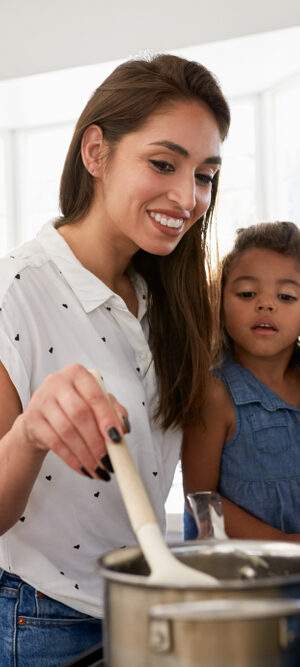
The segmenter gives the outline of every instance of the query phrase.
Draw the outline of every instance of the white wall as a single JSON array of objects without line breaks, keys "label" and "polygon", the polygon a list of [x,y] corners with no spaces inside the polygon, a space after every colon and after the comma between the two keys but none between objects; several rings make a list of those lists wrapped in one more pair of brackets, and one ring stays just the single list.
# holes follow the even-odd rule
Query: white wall
[{"label": "white wall", "polygon": [[300,0],[105,0],[0,0],[0,79],[4,79],[128,57],[144,50],[161,51],[250,34],[280,29],[300,24]]}]

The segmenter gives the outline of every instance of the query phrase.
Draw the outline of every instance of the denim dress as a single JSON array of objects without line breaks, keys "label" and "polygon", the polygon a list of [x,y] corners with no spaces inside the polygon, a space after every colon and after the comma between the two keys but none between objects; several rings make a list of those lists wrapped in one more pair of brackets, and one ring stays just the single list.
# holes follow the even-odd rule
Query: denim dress
[{"label": "denim dress", "polygon": [[222,380],[228,389],[234,405],[236,417],[236,426],[234,436],[224,444],[221,463],[219,490],[220,494],[232,501],[264,522],[287,533],[300,533],[300,409],[287,403],[267,387],[248,370],[228,358],[215,373]]},{"label": "denim dress", "polygon": [[[287,403],[267,387],[248,370],[228,358],[218,368],[214,369],[214,374],[222,380],[230,393],[234,406],[236,418],[236,426],[234,434],[223,446],[220,472],[219,493],[262,521],[287,533],[300,533],[300,409]],[[185,511],[184,522],[184,539],[192,539],[196,538],[194,521]]]}]

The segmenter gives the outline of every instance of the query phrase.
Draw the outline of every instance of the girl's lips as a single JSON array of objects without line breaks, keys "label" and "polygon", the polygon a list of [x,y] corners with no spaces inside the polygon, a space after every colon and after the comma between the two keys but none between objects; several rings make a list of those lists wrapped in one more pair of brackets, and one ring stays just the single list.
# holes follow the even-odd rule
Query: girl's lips
[{"label": "girl's lips", "polygon": [[256,321],[252,328],[255,329],[255,328],[270,329],[277,331],[277,328],[275,324],[271,321],[263,320],[258,320],[260,321]]},{"label": "girl's lips", "polygon": [[259,335],[266,336],[274,335],[278,331],[276,327],[274,325],[263,323],[257,323],[259,324],[255,324],[252,328],[252,332],[253,331]]}]

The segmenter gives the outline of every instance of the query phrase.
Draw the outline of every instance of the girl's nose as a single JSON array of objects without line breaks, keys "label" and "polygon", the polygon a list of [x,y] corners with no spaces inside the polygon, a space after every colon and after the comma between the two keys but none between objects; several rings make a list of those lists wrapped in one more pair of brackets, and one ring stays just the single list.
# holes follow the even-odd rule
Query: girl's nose
[{"label": "girl's nose", "polygon": [[266,297],[264,298],[259,300],[256,307],[258,311],[269,311],[271,312],[275,310],[275,304],[272,298],[270,297]]},{"label": "girl's nose", "polygon": [[268,305],[260,305],[258,306],[258,310],[267,310],[272,311],[274,310],[274,306],[270,304]]}]

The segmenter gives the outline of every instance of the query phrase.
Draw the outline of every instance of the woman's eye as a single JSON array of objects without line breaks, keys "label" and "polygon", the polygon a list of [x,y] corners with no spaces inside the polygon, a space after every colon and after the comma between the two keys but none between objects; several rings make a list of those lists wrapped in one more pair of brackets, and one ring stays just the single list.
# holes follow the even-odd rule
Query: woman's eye
[{"label": "woman's eye", "polygon": [[213,182],[213,177],[205,174],[198,173],[195,177],[196,177],[197,181],[201,184],[207,185],[211,185]]},{"label": "woman's eye", "polygon": [[173,165],[165,161],[159,160],[150,159],[149,162],[158,170],[163,173],[173,173],[174,169]]},{"label": "woman's eye", "polygon": [[239,297],[245,299],[249,299],[254,297],[255,295],[255,293],[251,291],[243,291],[245,292],[240,292],[236,295]]},{"label": "woman's eye", "polygon": [[278,297],[281,300],[287,302],[297,301],[297,298],[294,296],[286,294],[279,294]]}]

